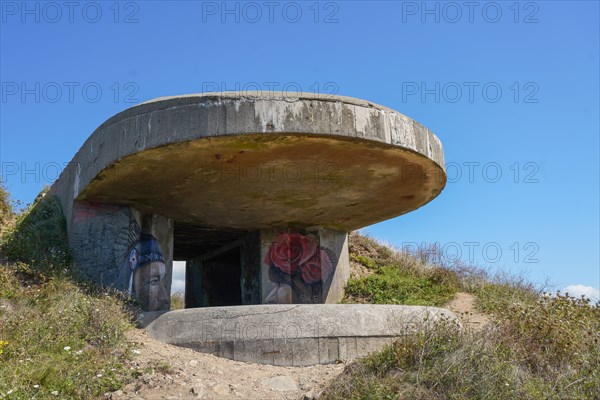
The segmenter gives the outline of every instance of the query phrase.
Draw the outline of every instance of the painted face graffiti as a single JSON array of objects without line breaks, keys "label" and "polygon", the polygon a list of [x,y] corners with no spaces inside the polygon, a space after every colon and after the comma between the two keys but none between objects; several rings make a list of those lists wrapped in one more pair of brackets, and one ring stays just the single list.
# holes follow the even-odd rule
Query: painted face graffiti
[{"label": "painted face graffiti", "polygon": [[142,266],[136,270],[134,277],[134,282],[136,294],[144,310],[151,311],[156,311],[168,309],[168,293],[165,285],[164,279],[166,272],[165,263],[157,261]]},{"label": "painted face graffiti", "polygon": [[[133,274],[133,286],[135,294],[143,309],[147,311],[169,310],[169,296],[165,281],[166,269],[163,256],[158,241],[151,234],[141,234],[140,241],[140,251],[139,258],[135,255],[130,254],[130,264],[134,269]],[[137,267],[133,267],[137,263]]]}]

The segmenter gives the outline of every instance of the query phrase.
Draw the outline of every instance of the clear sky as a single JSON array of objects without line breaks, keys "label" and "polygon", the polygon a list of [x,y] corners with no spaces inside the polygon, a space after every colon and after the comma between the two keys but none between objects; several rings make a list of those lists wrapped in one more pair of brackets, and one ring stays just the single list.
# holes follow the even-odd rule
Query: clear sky
[{"label": "clear sky", "polygon": [[1,2],[0,49],[0,159],[2,179],[15,199],[30,203],[43,186],[50,184],[94,129],[110,116],[137,103],[157,97],[214,90],[283,90],[340,94],[366,99],[395,109],[433,129],[444,145],[449,181],[439,198],[415,212],[365,228],[370,235],[400,247],[423,243],[439,243],[448,261],[459,255],[465,261],[524,274],[537,283],[549,279],[556,289],[568,288],[597,296],[600,285],[599,236],[599,7],[597,1],[481,2],[344,1],[170,2],[157,1],[107,2]]}]

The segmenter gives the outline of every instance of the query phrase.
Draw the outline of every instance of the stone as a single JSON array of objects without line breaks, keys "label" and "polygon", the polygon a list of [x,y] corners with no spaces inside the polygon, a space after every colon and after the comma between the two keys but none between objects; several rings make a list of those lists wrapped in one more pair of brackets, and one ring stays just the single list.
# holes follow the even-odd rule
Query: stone
[{"label": "stone", "polygon": [[291,377],[287,376],[275,376],[262,381],[262,384],[266,386],[271,388],[272,390],[281,392],[286,391],[294,391],[298,389],[295,381]]},{"label": "stone", "polygon": [[217,384],[213,386],[212,389],[216,394],[222,396],[226,396],[230,394],[230,388],[224,385],[220,384]]}]

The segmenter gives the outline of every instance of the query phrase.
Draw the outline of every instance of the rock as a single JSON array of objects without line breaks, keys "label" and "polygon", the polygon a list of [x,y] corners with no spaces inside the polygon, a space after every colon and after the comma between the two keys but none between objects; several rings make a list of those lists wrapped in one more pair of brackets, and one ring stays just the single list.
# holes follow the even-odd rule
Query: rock
[{"label": "rock", "polygon": [[198,365],[198,361],[196,360],[192,360],[189,362],[189,366],[192,367],[196,367]]},{"label": "rock", "polygon": [[275,376],[262,381],[262,384],[269,387],[273,390],[278,391],[292,391],[297,390],[297,386],[295,382],[291,377],[287,376]]},{"label": "rock", "polygon": [[146,373],[141,378],[141,379],[145,384],[149,384],[152,378],[152,376],[151,375]]},{"label": "rock", "polygon": [[230,390],[229,387],[226,386],[221,384],[218,384],[214,386],[213,385],[212,389],[216,394],[221,396],[225,396],[230,394]]}]

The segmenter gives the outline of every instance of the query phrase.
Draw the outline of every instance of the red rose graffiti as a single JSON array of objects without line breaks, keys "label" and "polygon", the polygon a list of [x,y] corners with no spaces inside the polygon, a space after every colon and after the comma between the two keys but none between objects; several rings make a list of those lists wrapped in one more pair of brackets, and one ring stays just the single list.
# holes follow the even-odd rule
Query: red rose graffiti
[{"label": "red rose graffiti", "polygon": [[326,251],[319,249],[317,253],[312,256],[306,263],[304,263],[300,269],[301,273],[301,276],[305,282],[310,284],[315,283],[321,280],[325,281],[333,271],[333,267],[330,259]]},{"label": "red rose graffiti", "polygon": [[314,256],[317,250],[317,242],[313,235],[304,235],[297,233],[281,233],[275,239],[270,246],[265,259],[265,263],[280,269],[283,273],[294,275],[299,267],[303,265]]},{"label": "red rose graffiti", "polygon": [[[322,294],[322,282],[326,282],[333,273],[333,263],[326,249],[319,247],[316,239],[312,234],[305,235],[298,233],[280,233],[271,244],[263,261],[270,266],[269,275],[272,281],[278,284],[267,298],[267,302],[276,303],[299,302],[316,302]],[[296,298],[289,298],[291,296]]]}]

